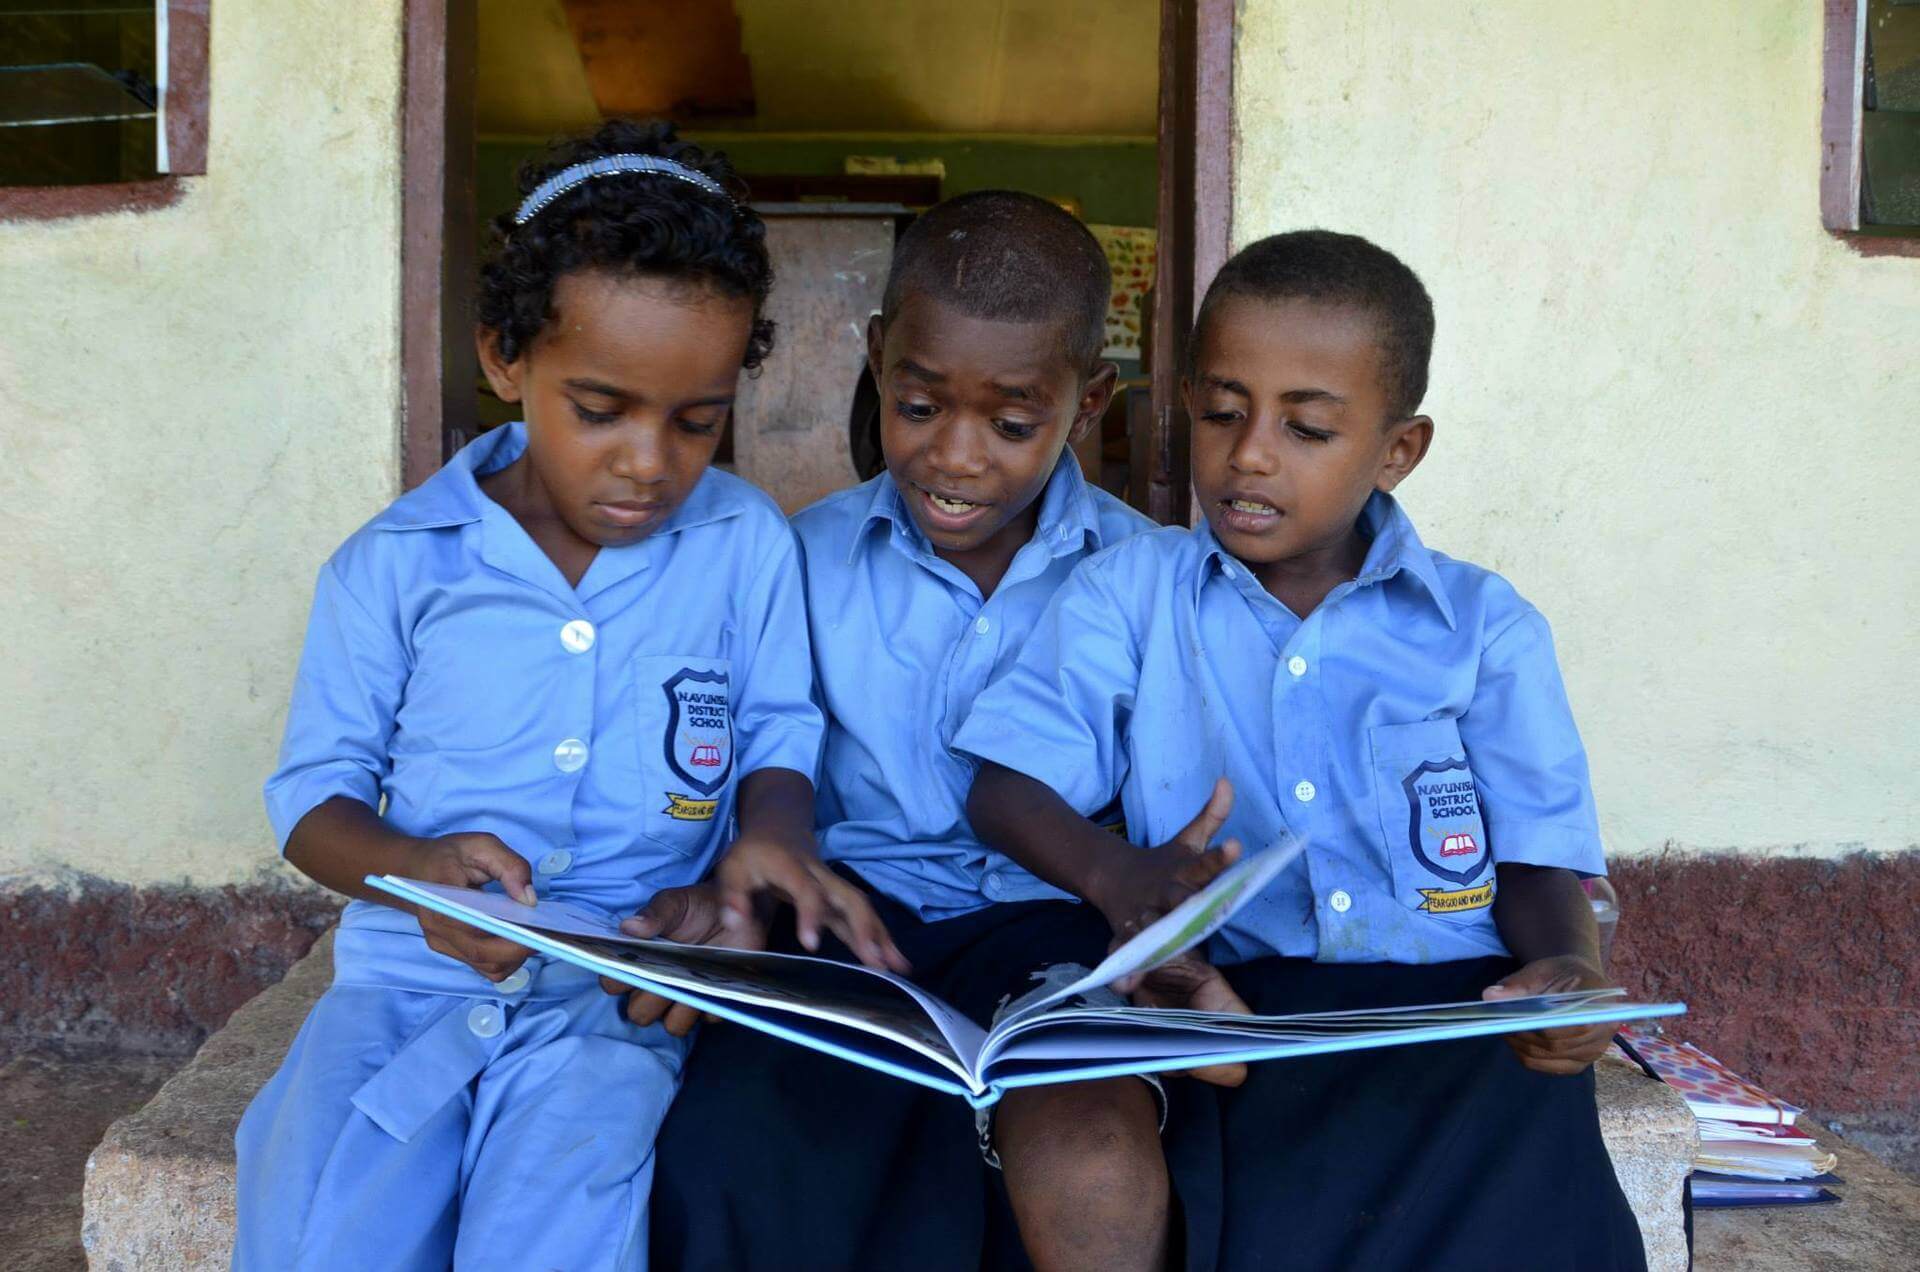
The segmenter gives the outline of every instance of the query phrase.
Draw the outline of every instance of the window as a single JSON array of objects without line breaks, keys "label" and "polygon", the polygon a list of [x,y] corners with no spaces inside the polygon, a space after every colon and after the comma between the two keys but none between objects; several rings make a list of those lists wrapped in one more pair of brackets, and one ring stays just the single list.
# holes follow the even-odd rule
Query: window
[{"label": "window", "polygon": [[65,215],[170,202],[177,192],[172,178],[204,171],[206,127],[207,0],[0,0],[0,217]]},{"label": "window", "polygon": [[1920,252],[1920,0],[1827,0],[1823,122],[1822,215],[1827,229],[1857,237],[1857,246],[1887,250]]}]

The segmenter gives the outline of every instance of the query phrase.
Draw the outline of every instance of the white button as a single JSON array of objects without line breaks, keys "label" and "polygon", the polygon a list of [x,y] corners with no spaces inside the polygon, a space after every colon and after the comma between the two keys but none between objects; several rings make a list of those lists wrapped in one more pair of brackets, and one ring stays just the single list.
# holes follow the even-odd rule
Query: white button
[{"label": "white button", "polygon": [[473,1007],[468,1014],[467,1021],[470,1031],[477,1036],[483,1038],[491,1038],[501,1033],[504,1026],[501,1010],[490,1004],[481,1004]]},{"label": "white button", "polygon": [[1288,661],[1287,666],[1291,676],[1300,677],[1304,675],[1309,667],[1305,657],[1294,655]]},{"label": "white button", "polygon": [[593,624],[585,620],[574,620],[565,624],[560,631],[560,641],[570,653],[583,653],[592,648],[596,638],[596,632]]},{"label": "white button", "polygon": [[1237,577],[1237,572],[1234,566],[1230,563],[1222,563],[1222,572],[1227,579],[1233,579]]},{"label": "white button", "polygon": [[990,631],[991,625],[989,619],[984,616],[979,616],[974,625],[974,629],[978,634],[985,635]]},{"label": "white button", "polygon": [[564,849],[549,851],[540,861],[537,868],[542,874],[555,875],[565,873],[571,866],[573,859],[572,853]]},{"label": "white button", "polygon": [[1351,908],[1352,900],[1350,894],[1343,890],[1334,890],[1327,899],[1332,910],[1338,913],[1344,914]]},{"label": "white button", "polygon": [[563,741],[554,748],[553,759],[556,768],[565,773],[574,773],[586,765],[588,757],[588,749],[585,742],[576,738],[570,738]]},{"label": "white button", "polygon": [[1072,528],[1068,526],[1062,526],[1057,531],[1058,537],[1064,540],[1069,539],[1073,532]]},{"label": "white button", "polygon": [[526,968],[522,966],[495,985],[496,992],[507,995],[517,994],[526,988],[530,980],[530,975]]},{"label": "white button", "polygon": [[1297,800],[1304,803],[1313,801],[1317,792],[1316,787],[1310,781],[1302,780],[1296,784],[1293,792]]}]

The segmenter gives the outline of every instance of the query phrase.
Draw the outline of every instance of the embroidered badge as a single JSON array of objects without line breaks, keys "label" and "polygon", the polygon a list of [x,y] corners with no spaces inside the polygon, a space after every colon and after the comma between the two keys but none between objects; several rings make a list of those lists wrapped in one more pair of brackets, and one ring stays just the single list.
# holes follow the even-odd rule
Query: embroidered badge
[{"label": "embroidered badge", "polygon": [[691,789],[685,792],[665,791],[668,803],[662,811],[679,821],[709,821],[716,815],[718,796],[730,777],[733,751],[728,690],[725,673],[681,668],[662,685],[668,700],[668,718],[663,744],[666,763],[671,773]]},{"label": "embroidered badge", "polygon": [[[1410,810],[1409,849],[1421,866],[1437,878],[1458,885],[1472,885],[1491,863],[1483,842],[1485,833],[1472,775],[1464,759],[1421,762],[1402,782]],[[1439,894],[1459,898],[1440,906],[1427,888],[1419,891],[1429,899],[1419,907],[1436,913],[1478,908],[1491,902],[1491,880],[1485,886],[1486,898],[1474,901],[1481,888],[1469,888],[1467,892]]]},{"label": "embroidered badge", "polygon": [[1456,913],[1485,908],[1491,905],[1494,894],[1494,883],[1492,879],[1476,887],[1453,891],[1423,888],[1418,890],[1423,899],[1417,909],[1437,914]]}]

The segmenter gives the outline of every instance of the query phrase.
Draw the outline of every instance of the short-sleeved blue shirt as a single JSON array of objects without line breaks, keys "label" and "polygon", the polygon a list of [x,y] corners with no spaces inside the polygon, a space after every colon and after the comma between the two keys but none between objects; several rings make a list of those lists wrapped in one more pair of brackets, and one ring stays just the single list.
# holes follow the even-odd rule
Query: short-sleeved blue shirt
[{"label": "short-sleeved blue shirt", "polygon": [[[321,570],[277,772],[266,783],[267,808],[282,845],[304,814],[332,796],[350,796],[377,808],[401,832],[422,836],[474,831],[494,833],[533,865],[536,889],[623,915],[660,889],[700,880],[728,839],[738,778],[763,767],[816,770],[824,723],[814,702],[801,584],[792,534],[773,501],[738,478],[710,469],[667,523],[638,543],[600,550],[575,588],[508,512],[480,490],[476,480],[518,459],[527,444],[523,425],[512,424],[484,435],[348,539]],[[385,907],[355,902],[343,925],[418,933],[414,919]]]},{"label": "short-sleeved blue shirt", "polygon": [[979,842],[964,816],[974,766],[948,747],[981,689],[1016,657],[1056,588],[1095,550],[1152,527],[1152,523],[1083,478],[1072,455],[1061,460],[1040,495],[1037,527],[989,599],[959,569],[935,555],[887,473],[826,498],[793,517],[802,552],[818,690],[829,725],[816,804],[822,857],[847,863],[877,888],[931,920],[962,914],[994,902],[1066,896]]},{"label": "short-sleeved blue shirt", "polygon": [[1145,846],[1167,841],[1194,817],[1221,774],[1233,781],[1237,801],[1223,833],[1257,852],[1291,831],[1307,840],[1306,854],[1215,938],[1214,955],[1225,963],[1276,954],[1338,961],[1434,962],[1505,953],[1491,914],[1498,861],[1605,871],[1586,765],[1543,617],[1496,574],[1426,549],[1392,497],[1376,493],[1361,516],[1372,544],[1358,577],[1335,588],[1303,622],[1272,596],[1204,527],[1144,535],[1091,557],[1059,591],[1020,659],[977,703],[954,748],[1043,780],[1084,814],[1120,795],[1132,840]]}]

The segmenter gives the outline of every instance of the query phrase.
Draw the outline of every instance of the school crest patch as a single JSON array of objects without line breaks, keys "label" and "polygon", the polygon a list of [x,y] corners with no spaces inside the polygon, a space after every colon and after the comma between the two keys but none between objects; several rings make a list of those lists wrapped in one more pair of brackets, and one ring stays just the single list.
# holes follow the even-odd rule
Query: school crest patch
[{"label": "school crest patch", "polygon": [[666,680],[662,687],[668,699],[668,717],[663,744],[665,761],[671,773],[688,787],[688,791],[666,791],[669,804],[663,811],[678,820],[711,820],[716,813],[718,795],[730,777],[733,755],[729,694],[725,672],[682,668]]},{"label": "school crest patch", "polygon": [[[1410,811],[1408,835],[1410,852],[1423,868],[1438,879],[1458,885],[1471,885],[1486,870],[1491,860],[1485,844],[1485,831],[1472,775],[1464,759],[1422,762],[1402,781]],[[1440,894],[1448,899],[1435,906],[1433,896],[1420,907],[1437,911],[1479,908],[1491,902],[1491,882],[1484,889],[1471,887],[1465,895]]]}]

